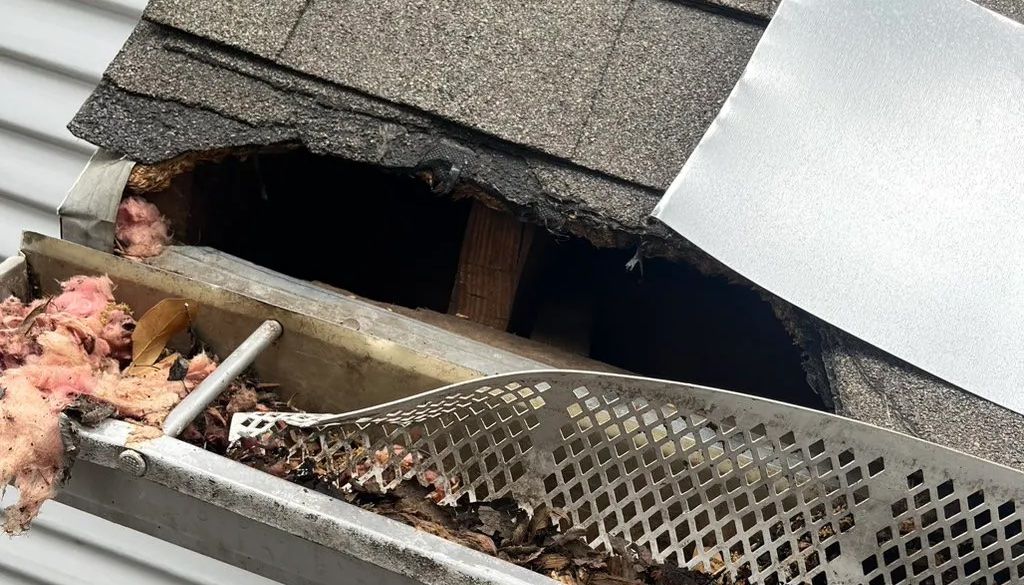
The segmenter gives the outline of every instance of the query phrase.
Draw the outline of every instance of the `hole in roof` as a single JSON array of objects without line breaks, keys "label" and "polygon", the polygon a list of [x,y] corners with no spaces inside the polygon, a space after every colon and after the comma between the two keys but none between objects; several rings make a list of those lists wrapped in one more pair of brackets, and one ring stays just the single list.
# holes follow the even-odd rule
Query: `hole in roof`
[{"label": "hole in roof", "polygon": [[496,320],[458,318],[474,308],[456,304],[459,286],[466,281],[466,270],[477,268],[481,257],[465,258],[467,250],[481,250],[468,230],[477,201],[436,194],[409,171],[396,171],[293,149],[281,149],[200,164],[191,174],[177,178],[168,191],[148,196],[171,218],[176,238],[187,244],[210,246],[275,271],[389,305],[412,316],[533,358],[561,367],[574,367],[601,362],[633,373],[724,388],[816,408],[825,407],[807,383],[801,353],[767,302],[751,289],[700,273],[695,267],[662,258],[646,259],[632,271],[626,268],[636,248],[598,248],[587,240],[517,223],[510,215],[488,210],[489,221],[522,227],[519,275],[512,298],[504,302],[505,313]]}]

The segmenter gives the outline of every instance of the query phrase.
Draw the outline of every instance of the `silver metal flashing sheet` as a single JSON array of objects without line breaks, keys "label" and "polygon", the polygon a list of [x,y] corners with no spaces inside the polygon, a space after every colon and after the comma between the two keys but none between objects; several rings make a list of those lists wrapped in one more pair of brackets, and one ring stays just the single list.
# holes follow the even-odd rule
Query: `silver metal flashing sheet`
[{"label": "silver metal flashing sheet", "polygon": [[1005,407],[1024,412],[1024,26],[963,0],[785,0],[772,20],[736,88],[653,214],[717,259],[764,288],[824,320],[916,366]]}]

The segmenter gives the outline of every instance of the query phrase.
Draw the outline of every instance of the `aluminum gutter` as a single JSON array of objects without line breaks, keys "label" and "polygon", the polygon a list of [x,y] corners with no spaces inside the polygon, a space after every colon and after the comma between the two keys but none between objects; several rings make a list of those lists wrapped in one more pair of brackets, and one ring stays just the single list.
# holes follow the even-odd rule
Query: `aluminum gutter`
[{"label": "aluminum gutter", "polygon": [[281,582],[291,584],[336,584],[343,575],[346,583],[456,585],[461,584],[550,585],[553,581],[533,572],[442,539],[320,493],[314,492],[170,437],[161,437],[129,445],[131,451],[139,454],[145,463],[144,478],[110,470],[117,467],[134,426],[123,421],[109,420],[92,429],[72,423],[78,443],[78,458],[69,484],[59,497],[66,503]]}]

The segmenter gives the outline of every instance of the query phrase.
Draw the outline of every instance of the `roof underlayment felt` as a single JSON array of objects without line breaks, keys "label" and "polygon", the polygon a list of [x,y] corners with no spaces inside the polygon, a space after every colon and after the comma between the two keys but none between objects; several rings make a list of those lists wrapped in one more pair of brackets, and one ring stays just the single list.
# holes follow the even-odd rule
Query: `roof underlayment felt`
[{"label": "roof underlayment felt", "polygon": [[[285,143],[300,144],[314,152],[397,169],[410,169],[440,157],[460,167],[460,178],[522,218],[555,231],[585,236],[601,246],[644,246],[645,253],[683,258],[708,271],[728,271],[647,216],[718,112],[748,60],[778,0],[709,0],[697,3],[663,0],[554,0],[542,3],[513,3],[502,0],[381,0],[371,3],[348,0],[281,0],[277,2],[201,0],[151,0],[141,23],[70,126],[75,135],[144,163],[155,163],[190,151]],[[933,378],[771,298],[808,354],[808,372],[813,384],[840,412],[1024,469],[1024,418]],[[1011,18],[1024,21],[1024,0],[988,0],[981,3]]]}]

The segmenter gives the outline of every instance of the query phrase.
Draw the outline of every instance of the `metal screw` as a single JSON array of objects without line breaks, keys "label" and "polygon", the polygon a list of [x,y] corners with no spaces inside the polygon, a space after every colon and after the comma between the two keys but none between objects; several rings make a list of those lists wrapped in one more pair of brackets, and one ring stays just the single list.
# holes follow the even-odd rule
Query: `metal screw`
[{"label": "metal screw", "polygon": [[147,464],[143,456],[137,452],[131,449],[120,452],[118,459],[120,468],[124,471],[138,477],[144,476],[147,470]]}]

